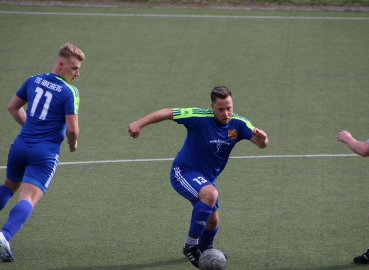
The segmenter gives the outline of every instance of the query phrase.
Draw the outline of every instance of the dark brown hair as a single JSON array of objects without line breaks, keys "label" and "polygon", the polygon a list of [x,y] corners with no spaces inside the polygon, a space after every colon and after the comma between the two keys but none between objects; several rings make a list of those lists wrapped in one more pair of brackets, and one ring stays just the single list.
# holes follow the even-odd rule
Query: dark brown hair
[{"label": "dark brown hair", "polygon": [[230,90],[227,87],[223,86],[218,86],[213,88],[210,94],[212,103],[215,103],[215,101],[217,98],[224,99],[228,97],[228,96],[232,96],[232,94]]}]

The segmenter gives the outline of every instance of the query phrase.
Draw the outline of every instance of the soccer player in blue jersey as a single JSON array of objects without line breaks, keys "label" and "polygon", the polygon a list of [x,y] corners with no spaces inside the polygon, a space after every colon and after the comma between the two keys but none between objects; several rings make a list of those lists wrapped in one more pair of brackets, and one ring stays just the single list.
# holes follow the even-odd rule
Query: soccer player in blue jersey
[{"label": "soccer player in blue jersey", "polygon": [[[68,141],[70,153],[76,151],[78,144],[79,127],[78,120],[79,96],[78,89],[70,84],[78,77],[81,64],[85,57],[83,52],[72,44],[66,43],[60,49],[51,73],[35,75],[26,80],[11,100],[8,106],[8,110],[16,122],[22,126],[20,134],[16,137],[9,150],[5,181],[0,187],[0,210],[4,208],[7,203],[22,185],[17,204],[10,211],[9,216],[0,233],[0,257],[2,262],[10,262],[14,260],[10,244],[10,240],[21,228],[30,216],[33,209],[50,185],[59,161],[60,146],[66,135]],[[27,111],[22,107],[28,103]]]},{"label": "soccer player in blue jersey", "polygon": [[268,138],[264,131],[254,127],[249,120],[233,112],[233,104],[231,91],[227,87],[221,86],[211,89],[211,109],[187,108],[163,109],[152,113],[128,125],[128,131],[131,137],[136,138],[140,135],[141,130],[144,126],[166,120],[172,120],[187,127],[187,136],[183,145],[173,162],[170,174],[171,185],[179,194],[192,203],[193,207],[188,235],[183,249],[183,253],[195,267],[199,267],[198,262],[201,252],[212,247],[218,228],[218,193],[215,183],[218,176],[225,167],[232,149],[236,143],[242,140],[249,140],[260,148],[265,148],[268,144]]},{"label": "soccer player in blue jersey", "polygon": [[[363,157],[368,157],[369,155],[369,139],[366,141],[359,141],[352,137],[352,136],[348,131],[344,130],[337,135],[337,141],[339,141],[346,144],[349,148],[351,150],[355,153]],[[352,260],[356,263],[363,264],[369,264],[369,247],[362,255],[358,256],[357,256]],[[368,215],[368,221],[369,219],[369,213]]]}]

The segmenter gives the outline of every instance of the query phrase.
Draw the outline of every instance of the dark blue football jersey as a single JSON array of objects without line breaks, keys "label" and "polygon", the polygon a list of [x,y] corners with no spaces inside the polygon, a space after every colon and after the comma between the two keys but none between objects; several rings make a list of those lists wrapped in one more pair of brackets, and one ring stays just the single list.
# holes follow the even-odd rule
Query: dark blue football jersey
[{"label": "dark blue football jersey", "polygon": [[183,124],[187,129],[187,136],[181,149],[177,155],[173,163],[175,165],[197,171],[208,177],[210,181],[215,181],[217,177],[225,167],[231,152],[236,143],[243,139],[250,140],[252,137],[252,132],[254,128],[249,120],[237,114],[233,114],[228,124],[222,125],[217,122],[211,109],[189,108],[173,108],[173,120],[179,124]]},{"label": "dark blue football jersey", "polygon": [[78,114],[79,102],[79,92],[77,88],[67,83],[60,77],[52,73],[36,75],[27,79],[21,87],[16,93],[17,96],[28,103],[26,111],[27,119],[15,141],[32,144],[40,143],[46,146],[59,147],[65,136],[66,122],[65,115]]}]

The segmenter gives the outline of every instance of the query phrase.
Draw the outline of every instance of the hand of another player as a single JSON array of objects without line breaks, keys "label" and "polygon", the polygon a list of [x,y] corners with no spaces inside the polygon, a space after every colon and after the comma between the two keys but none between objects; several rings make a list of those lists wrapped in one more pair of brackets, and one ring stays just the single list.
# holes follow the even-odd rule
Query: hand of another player
[{"label": "hand of another player", "polygon": [[352,135],[348,132],[346,130],[342,130],[344,131],[339,132],[337,136],[337,141],[344,142],[342,143],[347,143],[348,140],[352,139]]},{"label": "hand of another player", "polygon": [[256,128],[252,131],[252,134],[256,139],[257,137],[258,141],[265,141],[266,137],[267,139],[267,135],[264,131],[257,128]]},{"label": "hand of another player", "polygon": [[71,153],[72,152],[76,151],[76,150],[78,147],[78,141],[76,141],[74,145],[71,145],[69,141],[68,142],[69,147]]},{"label": "hand of another player", "polygon": [[128,132],[132,138],[137,138],[140,134],[141,128],[137,122],[132,122],[134,123],[129,124],[128,128]]}]

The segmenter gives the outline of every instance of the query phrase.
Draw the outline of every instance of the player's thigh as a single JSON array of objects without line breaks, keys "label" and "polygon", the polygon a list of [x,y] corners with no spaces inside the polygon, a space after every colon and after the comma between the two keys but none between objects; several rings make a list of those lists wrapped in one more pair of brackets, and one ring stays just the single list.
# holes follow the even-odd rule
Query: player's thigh
[{"label": "player's thigh", "polygon": [[29,163],[25,171],[23,179],[23,183],[31,184],[41,189],[44,194],[46,192],[54,176],[57,167],[59,162],[59,157],[58,153],[50,149],[45,148],[41,147],[35,147],[29,156]]},{"label": "player's thigh", "polygon": [[194,204],[199,200],[199,193],[201,189],[205,186],[212,184],[204,175],[196,171],[188,170],[183,169],[175,166],[176,167],[172,167],[170,177],[173,188],[182,196]]},{"label": "player's thigh", "polygon": [[22,182],[23,178],[28,162],[28,157],[30,150],[31,149],[27,146],[22,144],[17,143],[13,143],[9,149],[7,165],[6,172],[6,176],[9,181],[8,181],[5,180],[4,185],[5,183],[10,181],[11,182],[17,184],[17,185]]}]

